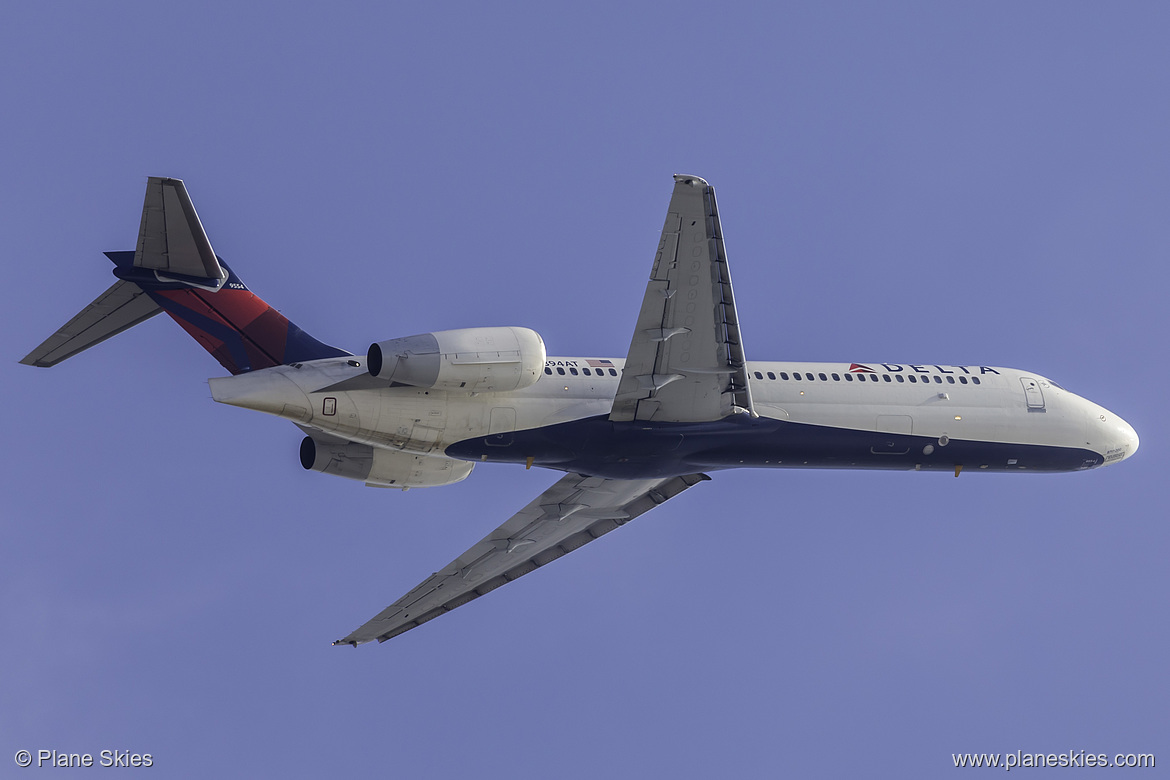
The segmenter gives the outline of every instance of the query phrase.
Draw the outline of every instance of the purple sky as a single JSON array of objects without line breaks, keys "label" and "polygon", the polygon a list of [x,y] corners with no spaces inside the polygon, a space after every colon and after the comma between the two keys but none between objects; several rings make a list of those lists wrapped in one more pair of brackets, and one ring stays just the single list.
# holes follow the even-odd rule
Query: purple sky
[{"label": "purple sky", "polygon": [[[0,229],[8,281],[0,366],[10,430],[0,479],[0,775],[18,749],[152,753],[156,777],[321,776],[373,771],[395,777],[941,777],[957,752],[1148,752],[1169,765],[1170,535],[1164,505],[1170,228],[1170,8],[1161,3],[1099,4],[578,4],[567,13],[538,4],[351,6],[325,11],[320,4],[24,4],[9,5],[0,29]],[[49,371],[16,362],[113,281],[103,251],[133,249],[147,175],[183,177],[215,247],[255,292],[318,338],[359,353],[376,340],[447,328],[515,324],[538,330],[552,355],[625,355],[676,172],[704,176],[717,188],[748,358],[1003,365],[1034,370],[1122,415],[1142,436],[1141,452],[1119,467],[1054,477],[775,471],[725,472],[601,541],[463,609],[381,646],[329,647],[555,482],[554,472],[485,465],[456,487],[395,493],[301,470],[290,423],[212,402],[205,380],[223,370],[173,323],[160,317]]]}]

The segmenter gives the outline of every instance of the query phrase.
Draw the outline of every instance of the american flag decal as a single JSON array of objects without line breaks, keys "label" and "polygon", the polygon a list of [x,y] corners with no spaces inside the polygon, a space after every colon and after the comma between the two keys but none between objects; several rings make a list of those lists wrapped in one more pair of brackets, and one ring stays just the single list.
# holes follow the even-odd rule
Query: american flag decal
[{"label": "american flag decal", "polygon": [[614,365],[612,361],[605,359],[599,360],[589,359],[585,362],[591,367],[611,367]]}]

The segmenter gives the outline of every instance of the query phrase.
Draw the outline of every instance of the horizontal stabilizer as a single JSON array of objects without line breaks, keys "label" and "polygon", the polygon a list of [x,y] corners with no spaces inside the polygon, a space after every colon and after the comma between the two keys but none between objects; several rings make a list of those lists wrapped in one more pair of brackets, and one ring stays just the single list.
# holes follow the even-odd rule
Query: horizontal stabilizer
[{"label": "horizontal stabilizer", "polygon": [[146,320],[163,310],[135,283],[119,280],[56,332],[19,362],[24,364],[41,367],[50,367]]},{"label": "horizontal stabilizer", "polygon": [[226,279],[226,275],[219,263],[182,181],[170,178],[150,177],[148,181],[134,261],[136,267],[172,274],[216,280]]}]

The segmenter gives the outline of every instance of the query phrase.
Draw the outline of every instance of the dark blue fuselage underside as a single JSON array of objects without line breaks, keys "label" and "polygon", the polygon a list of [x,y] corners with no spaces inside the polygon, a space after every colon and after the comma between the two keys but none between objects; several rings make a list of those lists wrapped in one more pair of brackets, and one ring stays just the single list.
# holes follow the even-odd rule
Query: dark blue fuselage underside
[{"label": "dark blue fuselage underside", "polygon": [[825,468],[953,471],[957,465],[969,470],[1054,472],[1082,470],[1104,464],[1103,455],[1084,448],[1015,443],[986,442],[951,439],[943,446],[937,438],[804,424],[739,414],[714,422],[686,423],[611,422],[605,415],[540,428],[467,439],[446,447],[447,456],[470,461],[525,463],[565,471],[616,479],[660,478],[730,468]]}]

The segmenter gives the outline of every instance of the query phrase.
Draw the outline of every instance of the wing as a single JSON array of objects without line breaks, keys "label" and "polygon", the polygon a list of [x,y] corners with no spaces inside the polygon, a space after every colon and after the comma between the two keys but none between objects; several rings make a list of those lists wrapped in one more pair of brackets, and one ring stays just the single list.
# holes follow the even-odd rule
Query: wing
[{"label": "wing", "polygon": [[161,312],[161,308],[139,287],[131,282],[119,280],[56,332],[19,362],[23,364],[41,367],[50,367],[99,343]]},{"label": "wing", "polygon": [[333,643],[356,645],[375,640],[384,641],[431,620],[532,571],[584,545],[709,477],[699,474],[664,479],[612,480],[570,473],[558,481],[527,506],[449,564],[345,638]]},{"label": "wing", "polygon": [[676,182],[655,260],[610,416],[613,421],[650,420],[668,422],[716,421],[736,412],[754,413],[749,389],[745,358],[713,187],[699,177],[675,175]]}]

